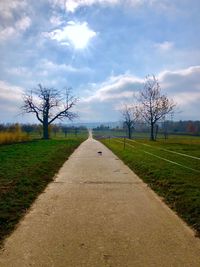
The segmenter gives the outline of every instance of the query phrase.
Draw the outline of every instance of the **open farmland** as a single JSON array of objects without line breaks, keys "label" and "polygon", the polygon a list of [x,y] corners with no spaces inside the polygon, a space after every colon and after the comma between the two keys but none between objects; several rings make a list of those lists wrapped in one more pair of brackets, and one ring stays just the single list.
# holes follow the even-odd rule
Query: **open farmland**
[{"label": "open farmland", "polygon": [[126,139],[124,144],[124,138],[102,139],[100,140],[108,147],[118,156],[141,178],[154,190],[159,194],[170,207],[174,210],[189,224],[200,233],[200,137],[173,137],[166,140],[161,140],[154,142],[143,140],[130,140]]}]

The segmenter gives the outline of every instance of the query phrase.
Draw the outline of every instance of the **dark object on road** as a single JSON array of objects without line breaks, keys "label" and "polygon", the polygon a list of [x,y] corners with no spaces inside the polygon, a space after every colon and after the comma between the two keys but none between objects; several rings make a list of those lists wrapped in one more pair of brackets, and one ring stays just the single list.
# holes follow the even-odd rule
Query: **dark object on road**
[{"label": "dark object on road", "polygon": [[102,151],[98,151],[98,154],[101,155],[102,155]]}]

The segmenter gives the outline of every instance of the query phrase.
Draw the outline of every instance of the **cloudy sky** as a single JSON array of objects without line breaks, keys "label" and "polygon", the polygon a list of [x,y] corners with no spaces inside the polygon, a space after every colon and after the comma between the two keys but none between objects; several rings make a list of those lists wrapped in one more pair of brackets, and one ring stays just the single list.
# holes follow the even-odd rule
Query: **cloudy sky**
[{"label": "cloudy sky", "polygon": [[200,0],[194,0],[59,0],[40,0],[36,1],[26,0],[0,0],[0,122],[29,121],[34,120],[28,116],[17,115],[22,102],[22,95],[26,90],[35,88],[39,82],[46,87],[53,87],[61,89],[65,87],[72,87],[74,93],[80,100],[77,106],[81,121],[89,122],[94,121],[115,121],[120,119],[119,109],[123,103],[134,101],[134,96],[142,88],[145,75],[154,74],[158,77],[163,93],[174,99],[177,104],[177,112],[174,119],[200,119],[200,37],[199,33],[200,17]]}]

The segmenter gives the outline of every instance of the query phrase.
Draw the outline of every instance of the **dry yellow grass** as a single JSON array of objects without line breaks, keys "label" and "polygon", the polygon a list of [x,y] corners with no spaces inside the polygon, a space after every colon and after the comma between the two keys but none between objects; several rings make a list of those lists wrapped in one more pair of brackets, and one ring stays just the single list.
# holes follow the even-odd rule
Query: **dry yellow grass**
[{"label": "dry yellow grass", "polygon": [[11,130],[13,131],[8,131],[0,132],[0,144],[9,144],[19,142],[26,141],[30,139],[28,135],[27,134],[22,132],[20,127],[17,123],[14,128],[14,129]]},{"label": "dry yellow grass", "polygon": [[1,132],[0,135],[0,144],[10,144],[12,143],[25,141],[29,140],[29,138],[27,134],[26,133],[10,132]]}]

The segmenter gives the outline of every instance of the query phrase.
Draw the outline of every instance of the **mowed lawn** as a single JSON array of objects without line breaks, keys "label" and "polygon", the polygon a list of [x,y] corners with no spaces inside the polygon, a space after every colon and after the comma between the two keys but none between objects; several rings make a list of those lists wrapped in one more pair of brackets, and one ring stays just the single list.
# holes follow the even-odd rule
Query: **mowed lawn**
[{"label": "mowed lawn", "polygon": [[58,140],[40,140],[8,145],[1,145],[0,148],[0,242],[12,231],[19,220],[24,214],[38,195],[38,194],[42,192],[46,186],[53,178],[59,169],[69,156],[80,144],[85,138],[72,138],[74,139]]},{"label": "mowed lawn", "polygon": [[170,207],[174,210],[190,225],[195,229],[198,236],[200,235],[200,138],[193,137],[187,138],[176,137],[165,140],[153,142],[142,140],[130,140],[126,139],[125,150],[124,147],[124,140],[119,138],[111,139],[102,139],[101,141],[126,163],[127,165],[155,191],[159,194]]}]

